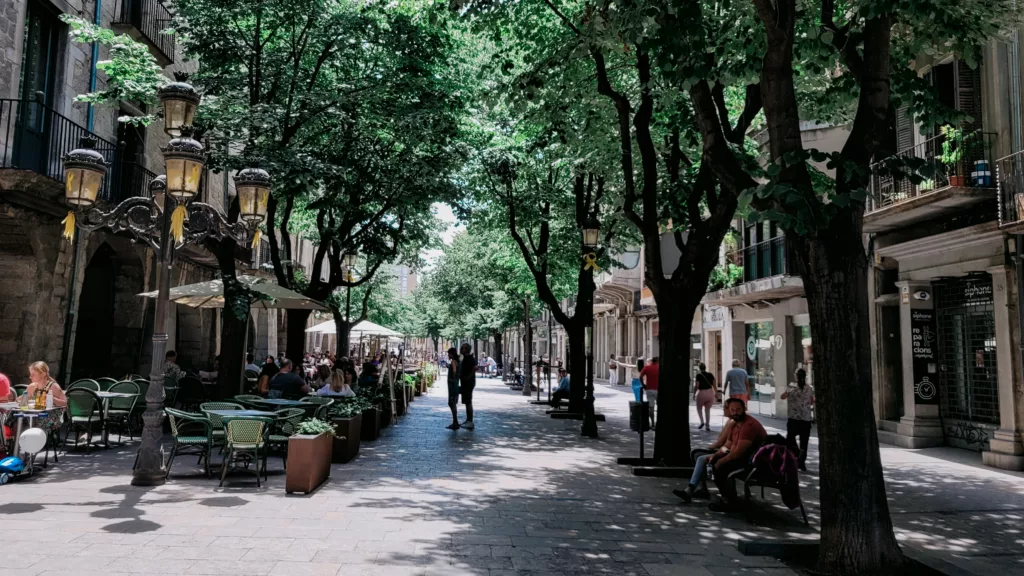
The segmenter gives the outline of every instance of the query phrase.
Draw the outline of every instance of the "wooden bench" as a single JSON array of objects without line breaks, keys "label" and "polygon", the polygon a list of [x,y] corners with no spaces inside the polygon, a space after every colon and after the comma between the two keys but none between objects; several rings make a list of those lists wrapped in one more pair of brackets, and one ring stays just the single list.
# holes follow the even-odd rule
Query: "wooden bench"
[{"label": "wooden bench", "polygon": [[[749,515],[751,495],[751,487],[761,487],[761,498],[764,499],[764,489],[769,488],[779,490],[781,496],[782,486],[772,478],[767,478],[760,474],[756,468],[752,467],[737,470],[728,475],[728,479],[734,481],[741,481],[744,485],[745,507]],[[800,496],[799,506],[805,527],[809,525],[805,509],[802,500]]]}]

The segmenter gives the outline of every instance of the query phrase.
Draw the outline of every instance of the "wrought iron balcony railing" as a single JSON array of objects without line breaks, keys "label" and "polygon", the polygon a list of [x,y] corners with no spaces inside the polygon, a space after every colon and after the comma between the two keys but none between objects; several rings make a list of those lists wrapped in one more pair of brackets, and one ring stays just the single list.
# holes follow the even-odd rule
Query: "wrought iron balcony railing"
[{"label": "wrought iron balcony railing", "polygon": [[792,274],[791,261],[785,236],[779,236],[743,248],[726,254],[727,262],[743,267],[743,283],[786,274]]},{"label": "wrought iron balcony railing", "polygon": [[996,179],[998,190],[999,209],[998,213],[1000,227],[1024,222],[1024,150],[1007,156],[996,161]]},{"label": "wrought iron balcony railing", "polygon": [[120,6],[113,24],[117,27],[132,27],[140,33],[151,47],[157,51],[157,58],[167,64],[173,63],[175,54],[175,39],[174,35],[162,33],[171,25],[172,17],[167,8],[158,0],[120,0]]},{"label": "wrought iron balcony railing", "polygon": [[[63,155],[78,147],[80,138],[89,136],[97,140],[96,148],[108,163],[114,164],[117,156],[117,149],[114,143],[99,137],[82,126],[39,102],[27,100],[0,99],[0,145],[2,149],[0,168],[20,169],[34,172],[63,183]],[[101,193],[104,198],[110,197],[111,179],[106,178]]]},{"label": "wrought iron balcony railing", "polygon": [[109,173],[112,185],[108,188],[108,193],[103,195],[103,199],[112,203],[118,203],[125,199],[132,197],[150,197],[149,185],[156,176],[153,172],[145,168],[143,164],[137,160],[122,160],[120,153],[110,169]]},{"label": "wrought iron balcony railing", "polygon": [[995,134],[980,131],[966,132],[958,130],[950,130],[871,165],[872,172],[866,212],[870,213],[914,199],[949,187],[968,188],[991,188],[995,186],[991,171],[992,150]]}]

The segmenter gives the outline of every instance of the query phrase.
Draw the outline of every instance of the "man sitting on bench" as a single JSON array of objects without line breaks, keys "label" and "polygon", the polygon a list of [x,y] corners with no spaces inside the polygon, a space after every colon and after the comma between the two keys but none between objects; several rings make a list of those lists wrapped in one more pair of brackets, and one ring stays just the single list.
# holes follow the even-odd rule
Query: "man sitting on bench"
[{"label": "man sitting on bench", "polygon": [[713,478],[723,502],[714,502],[709,506],[712,510],[721,511],[727,510],[736,502],[735,484],[728,476],[733,472],[747,467],[756,450],[768,435],[760,422],[746,414],[745,404],[742,399],[731,398],[726,401],[725,409],[731,420],[724,428],[718,440],[710,448],[718,450],[712,454],[701,456],[697,459],[690,483],[685,490],[675,490],[674,493],[688,503],[698,486],[704,482],[706,477],[706,466],[711,465],[715,477]]},{"label": "man sitting on bench", "polygon": [[553,393],[551,399],[551,405],[557,407],[559,406],[561,400],[568,400],[570,393],[570,379],[565,369],[560,368],[558,372],[559,376],[559,384]]}]

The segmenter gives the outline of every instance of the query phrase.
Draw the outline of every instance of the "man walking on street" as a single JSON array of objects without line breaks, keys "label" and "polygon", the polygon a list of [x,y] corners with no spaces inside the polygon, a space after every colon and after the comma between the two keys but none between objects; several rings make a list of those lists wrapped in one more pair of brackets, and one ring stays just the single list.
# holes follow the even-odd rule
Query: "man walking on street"
[{"label": "man walking on street", "polygon": [[453,346],[447,350],[448,358],[448,371],[447,375],[448,395],[448,404],[451,410],[453,418],[452,424],[446,427],[451,430],[458,430],[460,427],[457,416],[457,406],[460,388],[460,377],[458,352]]},{"label": "man walking on street", "polygon": [[727,372],[724,381],[725,386],[724,394],[731,398],[739,399],[743,401],[744,405],[748,402],[750,397],[749,380],[749,374],[742,368],[740,368],[740,359],[733,359],[732,364],[733,368]]},{"label": "man walking on street", "polygon": [[472,401],[472,395],[475,384],[477,362],[472,353],[472,348],[467,342],[461,346],[462,358],[460,365],[460,391],[466,410],[467,420],[460,426],[470,430],[474,429]]},{"label": "man walking on street", "polygon": [[651,429],[655,429],[655,412],[657,404],[659,379],[659,357],[653,357],[650,363],[642,369],[639,375],[642,385],[646,393],[650,406]]}]

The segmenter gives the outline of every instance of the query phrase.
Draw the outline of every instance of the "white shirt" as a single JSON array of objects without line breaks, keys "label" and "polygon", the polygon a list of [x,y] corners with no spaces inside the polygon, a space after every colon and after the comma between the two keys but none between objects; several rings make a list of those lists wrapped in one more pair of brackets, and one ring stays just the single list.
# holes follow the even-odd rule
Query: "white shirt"
[{"label": "white shirt", "polygon": [[249,363],[247,364],[246,364],[244,369],[247,371],[257,372],[257,373],[261,371],[259,367],[258,368],[255,364]]},{"label": "white shirt", "polygon": [[331,390],[330,384],[326,384],[317,391],[317,396],[341,396],[348,397],[355,396],[355,393],[348,384],[343,385],[342,389],[336,392]]}]

